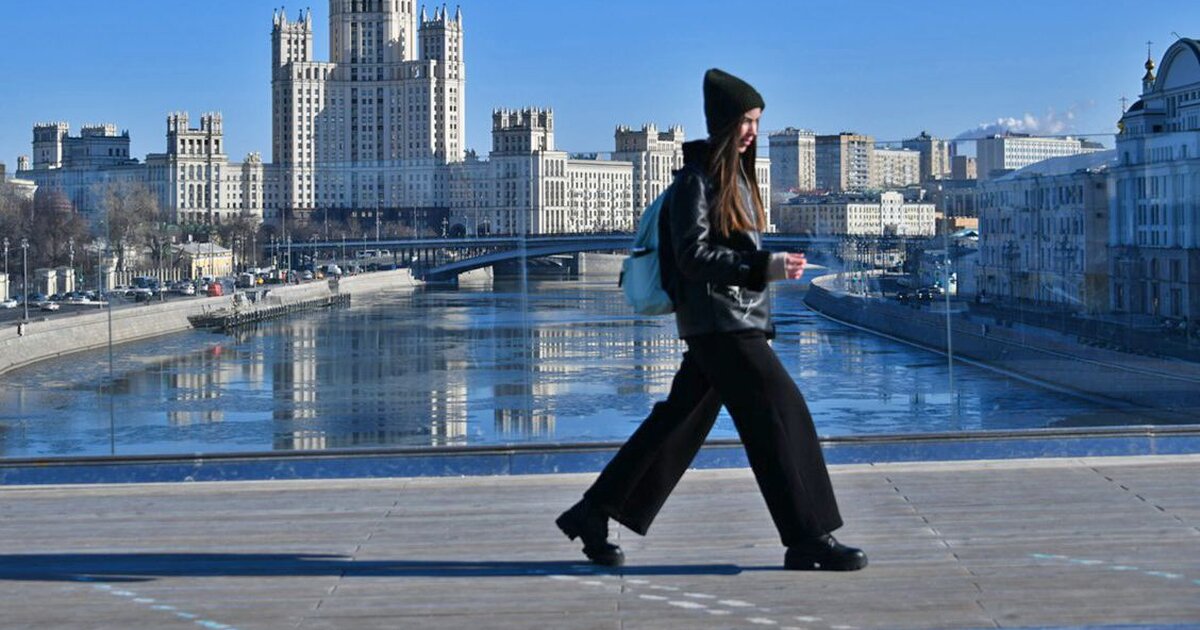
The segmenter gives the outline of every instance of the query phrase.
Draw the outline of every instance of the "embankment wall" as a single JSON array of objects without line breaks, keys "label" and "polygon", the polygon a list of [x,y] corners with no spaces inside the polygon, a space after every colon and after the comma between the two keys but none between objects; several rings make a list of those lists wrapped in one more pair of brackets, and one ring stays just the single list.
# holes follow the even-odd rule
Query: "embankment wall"
[{"label": "embankment wall", "polygon": [[[22,325],[12,324],[0,327],[0,374],[44,360],[74,353],[106,347],[110,340],[115,345],[186,331],[192,328],[187,317],[211,310],[233,306],[233,296],[222,296],[153,302],[113,309],[111,313],[111,336],[108,310],[100,308],[88,313],[37,318]],[[258,303],[264,306],[286,305],[327,297],[337,293],[359,294],[393,288],[410,288],[420,285],[406,269],[346,276],[337,282],[317,281],[304,284],[267,287],[267,296]],[[249,304],[240,308],[253,309],[257,304]]]},{"label": "embankment wall", "polygon": [[[1200,423],[1200,364],[1120,352],[1082,345],[1065,336],[1049,332],[1041,333],[1028,327],[1010,328],[998,324],[992,319],[954,312],[950,317],[951,349],[956,358],[966,358],[985,366],[1081,394],[1129,407],[1153,421]],[[833,319],[942,353],[947,352],[947,324],[945,311],[934,311],[928,307],[916,308],[880,298],[846,294],[835,289],[836,277],[832,275],[814,279],[804,300],[810,308]]]}]

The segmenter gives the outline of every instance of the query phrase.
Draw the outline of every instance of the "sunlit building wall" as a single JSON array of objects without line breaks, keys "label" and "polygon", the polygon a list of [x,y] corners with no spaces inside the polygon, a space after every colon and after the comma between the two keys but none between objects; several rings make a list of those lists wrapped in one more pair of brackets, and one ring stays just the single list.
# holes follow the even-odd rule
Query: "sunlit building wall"
[{"label": "sunlit building wall", "polygon": [[617,126],[614,136],[615,149],[612,155],[612,160],[632,163],[633,167],[632,180],[632,199],[634,224],[640,219],[641,212],[672,183],[674,171],[682,167],[683,161],[682,146],[685,140],[682,126],[675,125],[662,132],[652,123],[635,130],[627,126]]},{"label": "sunlit building wall", "polygon": [[1142,96],[1123,114],[1116,143],[1116,164],[1110,168],[1112,217],[1109,234],[1111,249],[1111,306],[1116,311],[1196,322],[1200,321],[1200,41],[1180,38],[1163,54],[1160,73],[1155,77],[1153,59],[1146,59]]},{"label": "sunlit building wall", "polygon": [[874,137],[848,132],[844,132],[837,135],[818,135],[815,139],[815,167],[816,189],[833,192],[863,192],[873,187]]},{"label": "sunlit building wall", "polygon": [[174,113],[167,117],[166,152],[148,154],[143,164],[129,157],[129,132],[118,134],[113,124],[84,126],[79,137],[70,137],[67,123],[40,124],[34,127],[33,149],[35,158],[31,168],[21,171],[20,175],[41,187],[62,192],[70,200],[77,211],[96,219],[102,218],[109,187],[131,185],[143,186],[155,197],[159,207],[173,224],[198,223],[218,224],[240,217],[260,222],[263,216],[266,190],[264,166],[258,153],[248,153],[243,163],[231,162],[225,153],[222,117],[218,114],[203,114],[199,128],[190,128],[187,113]]},{"label": "sunlit building wall", "polygon": [[921,154],[916,151],[908,149],[889,149],[875,148],[874,153],[874,160],[872,164],[873,173],[870,188],[887,189],[896,189],[920,183],[921,179]]},{"label": "sunlit building wall", "polygon": [[951,163],[948,143],[942,139],[931,136],[923,130],[918,136],[905,140],[901,144],[902,148],[917,151],[919,155],[919,178],[921,182],[942,179],[949,177],[951,173]]},{"label": "sunlit building wall", "polygon": [[465,73],[462,14],[438,7],[431,18],[423,8],[419,15],[412,0],[330,0],[330,62],[314,61],[312,12],[304,12],[292,22],[282,10],[275,13],[272,35],[273,162],[281,172],[274,216],[308,217],[315,208],[343,208],[356,209],[446,207],[448,199],[447,163],[461,161],[465,148]]},{"label": "sunlit building wall", "polygon": [[816,137],[813,131],[789,127],[769,134],[769,157],[771,161],[771,193],[778,194],[813,191],[816,187]]},{"label": "sunlit building wall", "polygon": [[979,138],[976,142],[976,170],[980,180],[995,178],[1046,159],[1102,151],[1104,147],[1096,143],[1075,138],[1040,137],[1011,132]]},{"label": "sunlit building wall", "polygon": [[861,197],[825,196],[795,199],[792,203],[779,206],[775,212],[779,228],[782,232],[826,236],[880,236],[885,235],[908,236],[932,236],[935,232],[935,209],[933,203],[907,203],[900,192],[885,192],[876,199]]}]

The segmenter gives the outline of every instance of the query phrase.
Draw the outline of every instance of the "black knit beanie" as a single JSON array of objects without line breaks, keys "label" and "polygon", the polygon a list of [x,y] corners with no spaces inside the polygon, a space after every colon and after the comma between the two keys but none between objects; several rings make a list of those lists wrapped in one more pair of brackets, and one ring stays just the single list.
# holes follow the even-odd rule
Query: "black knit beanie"
[{"label": "black knit beanie", "polygon": [[737,77],[713,67],[705,73],[703,85],[704,101],[707,129],[710,137],[714,137],[730,126],[746,112],[755,108],[765,108],[765,104],[761,95],[749,84]]}]

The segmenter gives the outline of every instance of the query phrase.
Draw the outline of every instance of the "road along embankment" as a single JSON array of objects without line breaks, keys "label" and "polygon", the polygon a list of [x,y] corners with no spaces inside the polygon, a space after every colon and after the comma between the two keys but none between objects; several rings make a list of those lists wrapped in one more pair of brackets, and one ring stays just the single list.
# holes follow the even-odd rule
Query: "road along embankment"
[{"label": "road along embankment", "polygon": [[[222,309],[233,309],[233,296],[224,296],[155,302],[113,309],[110,313],[107,309],[71,316],[46,317],[30,321],[22,325],[13,324],[0,327],[0,374],[44,360],[78,352],[103,348],[110,343],[117,345],[185,331],[192,328],[188,318]],[[296,285],[267,286],[264,295],[255,302],[239,304],[237,308],[243,312],[319,301],[340,294],[364,294],[386,289],[413,288],[421,284],[405,269],[348,276],[335,281],[319,281]]]},{"label": "road along embankment", "polygon": [[[1030,327],[1010,328],[996,325],[992,318],[953,312],[950,317],[950,347],[955,359],[964,359],[984,367],[1099,400],[1130,410],[1154,422],[1200,424],[1200,364],[1170,359],[1126,353],[1079,344],[1069,337],[1048,331],[1040,332]],[[848,294],[837,289],[837,277],[830,275],[813,280],[804,301],[811,309],[836,321],[941,353],[947,352],[947,321],[945,312],[936,312],[928,308],[915,308],[880,298]]]}]

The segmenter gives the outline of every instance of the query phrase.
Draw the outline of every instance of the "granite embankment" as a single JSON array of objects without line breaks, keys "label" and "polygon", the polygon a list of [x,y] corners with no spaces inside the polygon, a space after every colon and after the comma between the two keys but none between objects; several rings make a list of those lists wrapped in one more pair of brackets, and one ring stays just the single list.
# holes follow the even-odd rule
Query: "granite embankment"
[{"label": "granite embankment", "polygon": [[[1150,420],[1180,423],[1200,423],[1200,364],[1178,360],[1133,354],[1084,345],[1067,336],[1026,326],[1010,327],[998,326],[993,318],[961,312],[951,315],[951,349],[956,359],[968,359],[984,366],[1129,408]],[[830,275],[813,280],[805,301],[810,308],[832,319],[942,353],[947,351],[947,319],[944,311],[935,311],[928,307],[918,309],[881,298],[847,294],[837,289],[837,277]]]},{"label": "granite embankment", "polygon": [[[0,328],[0,374],[44,360],[77,352],[106,347],[110,340],[115,345],[186,331],[192,327],[187,317],[214,310],[233,307],[233,296],[224,296],[154,302],[111,310],[111,338],[109,312],[105,309],[72,316],[60,315],[32,320],[21,326],[14,324]],[[319,281],[298,285],[284,285],[269,287],[264,297],[252,304],[240,305],[241,310],[291,305],[318,300],[338,294],[359,294],[394,288],[411,288],[420,284],[407,269],[343,277],[337,281]]]}]

